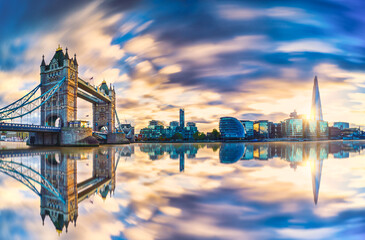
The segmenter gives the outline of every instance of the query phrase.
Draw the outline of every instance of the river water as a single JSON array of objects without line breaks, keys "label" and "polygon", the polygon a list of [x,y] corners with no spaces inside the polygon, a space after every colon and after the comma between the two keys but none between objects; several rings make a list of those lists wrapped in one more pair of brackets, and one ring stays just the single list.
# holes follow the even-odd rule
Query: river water
[{"label": "river water", "polygon": [[0,239],[202,239],[365,239],[365,141],[335,141],[333,142],[277,143],[148,144],[137,144],[113,146],[102,146],[98,148],[27,148],[21,144],[2,143],[0,153]]}]

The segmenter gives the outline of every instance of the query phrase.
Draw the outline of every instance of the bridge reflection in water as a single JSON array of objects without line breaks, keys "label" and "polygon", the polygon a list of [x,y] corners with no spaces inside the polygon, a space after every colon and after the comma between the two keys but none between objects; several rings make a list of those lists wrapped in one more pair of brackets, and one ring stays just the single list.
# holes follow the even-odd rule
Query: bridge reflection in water
[{"label": "bridge reflection in water", "polygon": [[[335,142],[282,143],[281,143],[239,143],[187,144],[142,144],[122,146],[121,147],[111,146],[96,148],[83,148],[79,149],[73,148],[13,150],[6,150],[0,151],[0,172],[10,176],[26,186],[40,197],[40,213],[43,222],[51,220],[58,232],[67,231],[69,224],[77,224],[79,204],[95,195],[105,198],[113,193],[116,187],[116,168],[123,158],[128,160],[134,153],[134,147],[137,146],[142,153],[152,161],[158,161],[168,155],[172,160],[176,160],[176,170],[188,172],[195,169],[199,166],[189,166],[189,159],[203,160],[210,159],[199,153],[199,151],[210,154],[214,153],[216,159],[219,152],[219,160],[221,164],[239,164],[243,166],[254,165],[265,162],[270,159],[281,159],[286,161],[290,167],[295,170],[301,166],[310,166],[312,177],[312,183],[314,203],[318,203],[322,170],[325,160],[329,158],[348,158],[351,152],[360,152],[365,146],[364,142],[353,141],[347,142]],[[78,182],[77,175],[77,163],[84,159],[92,161],[92,170],[88,178]]]},{"label": "bridge reflection in water", "polygon": [[[65,229],[67,233],[69,224],[72,223],[76,226],[78,214],[78,205],[86,199],[96,194],[100,195],[104,199],[115,191],[115,172],[119,161],[121,157],[129,157],[134,151],[133,146],[116,148],[93,148],[46,150],[10,150],[0,151],[0,171],[22,183],[40,197],[40,213],[43,225],[47,215],[49,217],[58,232],[60,233]],[[81,182],[77,182],[77,160],[92,159],[92,173],[89,178]]]}]

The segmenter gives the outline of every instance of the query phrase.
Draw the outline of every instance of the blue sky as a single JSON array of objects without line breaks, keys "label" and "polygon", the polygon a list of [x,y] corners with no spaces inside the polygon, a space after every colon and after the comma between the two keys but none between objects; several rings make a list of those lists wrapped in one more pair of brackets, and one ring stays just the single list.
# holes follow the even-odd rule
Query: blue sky
[{"label": "blue sky", "polygon": [[[163,120],[167,123],[178,118],[178,107],[185,107],[187,121],[196,121],[201,130],[217,129],[219,117],[228,115],[244,119],[268,119],[274,121],[284,120],[294,108],[301,114],[309,114],[313,79],[316,74],[319,80],[324,119],[330,122],[347,121],[357,125],[364,125],[365,90],[364,25],[365,19],[362,12],[365,4],[361,1],[337,1],[333,0],[305,1],[217,1],[213,0],[149,1],[116,1],[38,1],[34,3],[27,1],[0,1],[0,99],[3,105],[18,98],[39,82],[39,69],[42,53],[49,62],[59,43],[72,54],[77,53],[79,65],[79,75],[85,79],[93,77],[93,84],[100,84],[103,79],[116,85],[118,112],[121,118],[134,122],[137,128],[145,127],[150,119]],[[80,100],[79,119],[91,114],[91,107]]]}]

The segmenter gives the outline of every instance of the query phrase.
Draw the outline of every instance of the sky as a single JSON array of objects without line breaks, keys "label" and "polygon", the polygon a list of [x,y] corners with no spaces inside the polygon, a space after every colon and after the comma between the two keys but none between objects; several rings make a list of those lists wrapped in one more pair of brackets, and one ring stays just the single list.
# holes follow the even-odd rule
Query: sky
[{"label": "sky", "polygon": [[[76,52],[79,65],[79,77],[98,85],[104,80],[114,85],[117,93],[117,112],[122,121],[132,122],[138,130],[148,125],[148,121],[153,119],[162,120],[167,124],[171,121],[178,120],[179,108],[185,108],[185,120],[196,122],[200,131],[209,131],[218,127],[219,117],[230,116],[240,119],[282,121],[295,109],[300,114],[310,114],[313,80],[318,75],[324,121],[349,121],[353,126],[364,125],[365,113],[365,18],[362,10],[365,6],[363,1],[318,0],[314,1],[214,0],[135,0],[75,1],[63,0],[30,2],[25,0],[0,1],[0,105],[5,105],[21,97],[39,83],[40,63],[44,53],[47,65],[59,44],[72,55]],[[81,100],[78,103],[78,118],[84,119],[92,114],[91,105]]]}]

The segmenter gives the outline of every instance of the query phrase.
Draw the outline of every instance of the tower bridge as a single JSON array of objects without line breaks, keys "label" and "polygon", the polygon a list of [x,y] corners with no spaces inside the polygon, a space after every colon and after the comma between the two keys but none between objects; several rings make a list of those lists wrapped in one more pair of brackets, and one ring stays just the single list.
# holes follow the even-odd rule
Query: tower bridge
[{"label": "tower bridge", "polygon": [[[5,107],[0,108],[0,130],[7,131],[30,132],[28,145],[87,145],[92,135],[103,135],[98,139],[110,143],[118,143],[129,141],[125,138],[125,134],[119,131],[119,126],[116,126],[117,113],[115,108],[116,100],[116,95],[114,87],[103,81],[101,85],[95,86],[81,78],[78,71],[79,66],[77,61],[76,54],[70,59],[67,47],[65,53],[60,45],[47,65],[43,55],[40,67],[40,84],[33,89],[23,97]],[[77,119],[77,97],[92,103],[93,117],[91,128],[83,126],[82,121]],[[33,124],[34,119],[37,119],[38,123]]]}]

